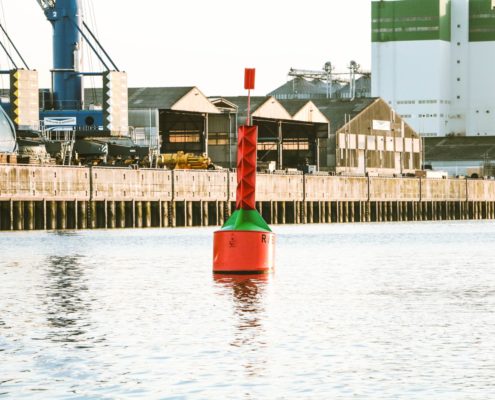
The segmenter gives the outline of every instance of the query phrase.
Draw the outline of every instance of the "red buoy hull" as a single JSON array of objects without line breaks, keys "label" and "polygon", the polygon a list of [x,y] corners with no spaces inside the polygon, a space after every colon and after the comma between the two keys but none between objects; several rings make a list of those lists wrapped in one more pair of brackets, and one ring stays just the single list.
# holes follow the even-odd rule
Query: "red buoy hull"
[{"label": "red buoy hull", "polygon": [[275,236],[272,232],[223,230],[214,232],[213,261],[213,272],[225,274],[258,274],[267,273],[274,269],[275,261]]}]

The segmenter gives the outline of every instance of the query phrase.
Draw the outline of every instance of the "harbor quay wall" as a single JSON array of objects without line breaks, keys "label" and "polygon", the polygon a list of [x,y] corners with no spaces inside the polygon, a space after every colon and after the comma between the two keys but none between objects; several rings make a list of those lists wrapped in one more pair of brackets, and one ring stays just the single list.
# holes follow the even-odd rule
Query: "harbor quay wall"
[{"label": "harbor quay wall", "polygon": [[[79,167],[12,165],[0,165],[0,230],[65,229],[200,226],[222,225],[235,208],[236,173],[229,171],[141,169],[99,167]],[[363,177],[286,174],[257,174],[257,208],[269,224],[280,224],[444,220],[495,219],[495,180]]]}]

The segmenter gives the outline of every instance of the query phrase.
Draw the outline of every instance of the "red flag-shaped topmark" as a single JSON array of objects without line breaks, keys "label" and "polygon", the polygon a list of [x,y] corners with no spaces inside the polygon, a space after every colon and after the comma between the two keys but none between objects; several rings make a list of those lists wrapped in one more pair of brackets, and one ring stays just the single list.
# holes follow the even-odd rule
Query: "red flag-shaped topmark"
[{"label": "red flag-shaped topmark", "polygon": [[254,89],[255,87],[255,69],[253,68],[245,68],[245,75],[244,88],[248,90]]}]

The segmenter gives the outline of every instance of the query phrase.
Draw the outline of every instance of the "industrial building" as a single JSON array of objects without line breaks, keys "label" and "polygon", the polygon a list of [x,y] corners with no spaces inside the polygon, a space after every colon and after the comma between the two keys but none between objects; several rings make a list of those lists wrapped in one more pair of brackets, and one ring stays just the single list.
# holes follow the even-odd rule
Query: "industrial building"
[{"label": "industrial building", "polygon": [[[270,96],[252,98],[252,123],[259,127],[258,159],[261,165],[274,160],[277,169],[295,168],[308,170],[308,166],[314,166],[311,171],[324,171],[344,175],[367,175],[397,176],[415,173],[422,166],[422,144],[419,136],[383,99],[371,98],[363,98],[351,100],[318,99],[312,100],[278,100]],[[243,124],[246,118],[247,97],[224,98],[238,107],[237,121]]]},{"label": "industrial building", "polygon": [[354,92],[351,83],[345,82],[334,81],[329,88],[326,82],[318,79],[310,80],[303,77],[295,77],[268,94],[280,100],[285,100],[304,99],[309,100],[329,98],[340,99],[365,98],[371,96],[371,78],[370,75],[358,77],[355,81]]},{"label": "industrial building", "polygon": [[[129,88],[129,123],[134,129],[135,137],[149,139],[152,144],[155,140],[155,133],[158,132],[160,136],[160,153],[170,153],[180,151],[199,153],[207,152],[208,124],[208,115],[213,114],[219,114],[218,110],[197,87],[148,87],[144,88]],[[149,114],[153,115],[147,127],[146,119]]]},{"label": "industrial building", "polygon": [[464,176],[473,178],[477,178],[486,176],[495,177],[495,137],[491,136],[486,137],[447,137],[425,138],[425,151],[424,156],[425,164],[436,170],[446,171],[451,176]]},{"label": "industrial building", "polygon": [[401,0],[383,1],[373,0],[372,5],[372,95],[383,98],[422,136],[471,135],[480,136],[495,135],[495,75],[490,72],[495,59],[495,2],[491,0]]},{"label": "industrial building", "polygon": [[[289,106],[270,96],[264,97],[251,97],[251,123],[258,126],[258,162],[260,166],[267,168],[270,162],[274,163],[276,169],[297,168],[301,169],[304,164],[315,165],[326,169],[326,160],[321,158],[321,153],[325,154],[325,149],[321,147],[321,141],[327,138],[329,134],[329,122],[311,102],[305,101],[296,101]],[[237,120],[242,124],[246,123],[248,99],[244,96],[238,97],[227,97],[226,99],[236,105],[238,110]]]},{"label": "industrial building", "polygon": [[288,100],[286,99],[295,100],[306,100],[319,98],[336,97],[342,86],[339,82],[333,82],[331,86],[327,84],[327,82],[317,79],[310,80],[301,76],[297,76],[282,85],[269,93],[267,94],[281,100]]},{"label": "industrial building", "polygon": [[360,66],[354,61],[350,61],[348,68],[349,72],[335,72],[334,67],[331,62],[327,62],[321,70],[290,69],[288,75],[291,79],[268,94],[279,100],[297,100],[329,99],[350,99],[371,97],[371,79],[370,72],[366,71],[361,71]]},{"label": "industrial building", "polygon": [[[144,87],[128,89],[128,96],[130,136],[135,144],[150,148],[150,155],[177,153],[179,150],[188,153],[199,154],[208,153],[209,120],[213,115],[220,116],[222,112],[196,87]],[[101,89],[86,89],[85,94],[86,102],[93,102],[99,104],[101,100]],[[219,124],[212,123],[213,127]],[[113,139],[109,142],[117,141]]]},{"label": "industrial building", "polygon": [[328,140],[327,151],[329,170],[341,175],[368,175],[399,176],[413,173],[421,167],[422,144],[420,138],[408,124],[384,101],[378,98],[349,100],[314,100],[315,104],[330,122],[330,135]]},{"label": "industrial building", "polygon": [[[419,137],[387,103],[378,98],[356,98],[352,100],[325,99],[303,100],[278,100],[272,96],[251,96],[251,123],[258,126],[258,162],[260,169],[296,169],[314,172],[325,171],[338,174],[361,175],[393,175],[410,174],[421,167],[421,143]],[[179,152],[199,154],[206,153],[215,165],[227,168],[236,168],[237,127],[246,123],[248,102],[247,96],[206,98],[196,87],[172,88],[129,88],[129,119],[134,140],[140,143],[155,145],[161,155]]]},{"label": "industrial building", "polygon": [[[345,175],[372,175],[395,176],[413,173],[422,166],[421,158],[422,146],[418,135],[386,102],[377,98],[331,99],[327,98],[279,100],[272,96],[256,96],[251,98],[251,123],[259,126],[258,161],[260,170],[281,170],[294,169],[312,172],[326,172]],[[113,136],[102,141],[98,137],[76,142],[75,149],[78,154],[99,151],[108,155],[104,160],[109,164],[121,165],[126,158],[140,161],[150,156],[149,163],[145,161],[142,165],[159,166],[155,161],[162,155],[170,155],[182,152],[198,156],[206,155],[216,167],[235,168],[237,153],[237,127],[247,122],[247,96],[207,98],[198,87],[151,87],[129,88],[127,95],[128,107],[129,135]],[[87,88],[83,100],[97,110],[103,100],[101,89]],[[52,153],[51,147],[46,143],[47,148]],[[44,90],[39,92],[42,99]]]}]

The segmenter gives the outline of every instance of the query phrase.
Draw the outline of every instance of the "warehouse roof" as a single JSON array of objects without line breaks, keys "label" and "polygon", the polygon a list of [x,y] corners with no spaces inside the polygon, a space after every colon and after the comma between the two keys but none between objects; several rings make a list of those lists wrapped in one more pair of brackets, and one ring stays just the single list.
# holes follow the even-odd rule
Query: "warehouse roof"
[{"label": "warehouse roof", "polygon": [[306,100],[292,99],[290,100],[279,100],[279,101],[289,113],[292,116],[296,115],[298,111],[306,105],[309,101],[310,100]]},{"label": "warehouse roof", "polygon": [[278,100],[291,115],[294,121],[300,121],[318,123],[323,123],[328,124],[329,121],[326,117],[318,108],[313,101],[307,100]]},{"label": "warehouse roof", "polygon": [[128,88],[128,102],[130,108],[149,108],[170,109],[182,98],[195,87],[145,87],[141,88]]},{"label": "warehouse roof", "polygon": [[357,98],[351,101],[347,100],[321,99],[314,99],[313,101],[318,108],[330,122],[331,133],[335,133],[340,128],[345,125],[346,119],[352,119],[378,99],[379,98]]},{"label": "warehouse roof", "polygon": [[[278,100],[270,96],[255,96],[250,99],[251,107],[251,115],[254,117],[264,118],[278,120],[291,120],[292,116],[287,111]],[[237,97],[225,97],[224,99],[238,105],[238,116],[240,121],[244,121],[247,116],[248,96],[239,96]]]},{"label": "warehouse roof", "polygon": [[[192,86],[190,87],[154,87],[128,88],[128,105],[130,109],[151,108],[166,110],[185,111],[204,113],[218,113],[219,111],[197,87]],[[85,89],[85,98],[87,103],[94,102],[98,104],[102,104],[102,88],[96,89]]]},{"label": "warehouse roof", "polygon": [[[328,123],[326,117],[321,113],[313,102],[306,100],[278,100],[271,96],[251,97],[251,114],[255,117],[271,119],[277,120],[309,122],[320,123]],[[247,117],[247,96],[240,96],[236,97],[222,98],[238,106],[238,115],[241,122]]]},{"label": "warehouse roof", "polygon": [[470,161],[474,160],[481,161],[486,159],[495,160],[495,136],[469,136],[465,137],[429,137],[425,138],[425,161]]}]

